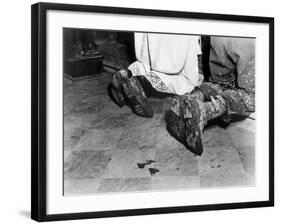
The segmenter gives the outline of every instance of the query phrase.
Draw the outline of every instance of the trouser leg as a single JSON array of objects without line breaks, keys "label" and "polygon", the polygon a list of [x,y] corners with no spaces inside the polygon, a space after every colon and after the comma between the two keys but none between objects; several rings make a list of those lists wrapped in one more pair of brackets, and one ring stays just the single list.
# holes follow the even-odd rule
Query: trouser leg
[{"label": "trouser leg", "polygon": [[226,111],[226,113],[220,119],[226,123],[230,123],[232,119],[239,116],[240,117],[245,117],[249,115],[250,113],[255,111],[255,94],[246,91],[242,89],[230,89],[220,85],[214,83],[206,82],[204,83],[202,83],[202,84],[199,88],[203,93],[205,96],[205,98],[208,102],[210,99],[210,97],[215,97],[219,94],[225,101],[227,106]]}]

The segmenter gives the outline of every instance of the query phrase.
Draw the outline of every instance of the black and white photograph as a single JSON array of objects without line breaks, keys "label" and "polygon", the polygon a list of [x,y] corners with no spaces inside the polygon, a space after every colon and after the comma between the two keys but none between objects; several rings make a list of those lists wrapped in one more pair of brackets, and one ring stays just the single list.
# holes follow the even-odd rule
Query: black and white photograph
[{"label": "black and white photograph", "polygon": [[279,223],[281,211],[281,197],[277,197],[281,182],[280,173],[281,139],[278,135],[281,131],[281,106],[278,102],[281,95],[281,65],[280,60],[281,20],[280,7],[275,0],[253,2],[242,0],[229,1],[217,0],[188,1],[184,0],[162,1],[140,0],[96,0],[28,1],[4,1],[1,7],[1,134],[1,207],[0,223],[30,224],[44,222],[67,224],[73,223],[90,224],[230,224],[245,223],[264,224]]},{"label": "black and white photograph", "polygon": [[274,117],[273,113],[274,39],[274,18],[262,17],[126,8],[47,3],[38,3],[32,7],[32,116],[36,118],[32,123],[32,218],[38,221],[47,221],[186,212],[274,206]]},{"label": "black and white photograph", "polygon": [[64,139],[63,143],[64,163],[63,169],[64,185],[64,196],[152,191],[190,190],[214,188],[228,188],[250,186],[255,186],[255,131],[256,127],[255,114],[255,38],[226,36],[162,33],[132,32],[72,28],[64,27],[63,32],[63,111]]}]

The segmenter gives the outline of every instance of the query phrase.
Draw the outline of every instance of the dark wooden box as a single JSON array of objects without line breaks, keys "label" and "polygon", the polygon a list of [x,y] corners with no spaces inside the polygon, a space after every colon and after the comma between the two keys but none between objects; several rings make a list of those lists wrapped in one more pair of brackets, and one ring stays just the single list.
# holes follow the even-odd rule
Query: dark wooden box
[{"label": "dark wooden box", "polygon": [[64,73],[68,76],[75,79],[76,78],[84,76],[88,76],[93,75],[99,73],[103,71],[103,59],[104,57],[98,52],[95,53],[90,55],[78,55],[71,58],[66,59],[64,65]]}]

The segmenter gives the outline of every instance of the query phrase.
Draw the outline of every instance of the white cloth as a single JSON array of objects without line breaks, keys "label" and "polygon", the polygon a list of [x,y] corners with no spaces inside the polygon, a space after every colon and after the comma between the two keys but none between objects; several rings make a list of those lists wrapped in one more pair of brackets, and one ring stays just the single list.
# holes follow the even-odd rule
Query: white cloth
[{"label": "white cloth", "polygon": [[200,85],[202,78],[199,74],[198,65],[198,56],[201,52],[199,42],[199,36],[169,34],[135,33],[135,48],[137,61],[130,65],[129,68],[132,71],[133,75],[144,75],[151,83],[154,88],[159,91],[177,94],[181,95],[192,91],[194,87]]}]

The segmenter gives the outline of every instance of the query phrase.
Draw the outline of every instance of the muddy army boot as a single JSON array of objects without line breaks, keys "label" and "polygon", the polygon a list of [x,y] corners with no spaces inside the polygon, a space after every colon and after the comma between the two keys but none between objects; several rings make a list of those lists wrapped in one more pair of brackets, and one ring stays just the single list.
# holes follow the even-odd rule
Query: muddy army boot
[{"label": "muddy army boot", "polygon": [[110,92],[114,102],[120,107],[122,107],[126,104],[123,92],[123,89],[122,84],[131,77],[132,77],[132,74],[130,70],[128,70],[122,69],[124,70],[120,70],[114,74],[112,79],[112,83],[109,88]]},{"label": "muddy army boot", "polygon": [[147,94],[143,88],[141,83],[140,81],[140,77],[136,76],[134,76],[129,79],[126,80],[122,85],[124,93],[130,107],[132,108],[133,112],[140,116],[152,118],[150,117],[153,117],[153,110],[151,106],[149,104],[147,98]]},{"label": "muddy army boot", "polygon": [[188,97],[187,99],[183,96],[178,97],[174,98],[174,105],[179,105],[179,116],[175,112],[172,106],[166,115],[167,128],[170,134],[174,137],[180,142],[189,150],[195,154],[200,156],[203,152],[202,136],[204,128],[208,121],[222,116],[225,114],[227,109],[225,100],[221,96],[217,95],[216,97],[211,96],[209,102],[204,102],[198,98],[194,97]]}]

